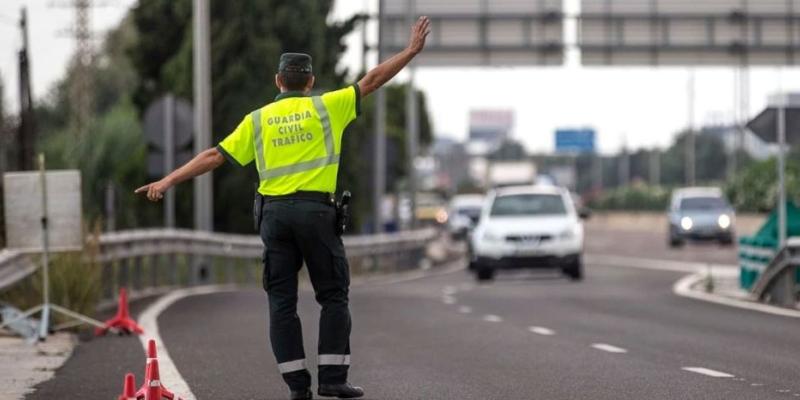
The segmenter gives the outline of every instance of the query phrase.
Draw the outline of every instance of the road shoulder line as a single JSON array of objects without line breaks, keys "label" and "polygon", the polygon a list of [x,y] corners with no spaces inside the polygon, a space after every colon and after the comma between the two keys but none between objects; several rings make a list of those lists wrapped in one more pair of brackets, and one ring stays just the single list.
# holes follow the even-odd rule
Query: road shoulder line
[{"label": "road shoulder line", "polygon": [[139,316],[139,322],[145,333],[139,336],[140,341],[146,354],[148,341],[152,338],[156,342],[160,376],[165,385],[178,396],[185,400],[196,400],[196,397],[174,363],[162,338],[158,326],[158,318],[162,312],[176,302],[186,297],[237,290],[237,286],[229,285],[209,285],[182,289],[177,289],[162,297],[146,308]]}]

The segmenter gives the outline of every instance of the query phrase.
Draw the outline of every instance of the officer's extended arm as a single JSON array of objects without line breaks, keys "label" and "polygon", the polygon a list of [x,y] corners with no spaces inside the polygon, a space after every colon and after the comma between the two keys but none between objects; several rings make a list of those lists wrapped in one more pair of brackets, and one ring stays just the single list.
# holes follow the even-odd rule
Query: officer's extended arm
[{"label": "officer's extended arm", "polygon": [[358,83],[360,93],[363,98],[379,88],[391,79],[411,61],[424,47],[426,38],[430,31],[430,20],[425,16],[421,16],[412,28],[409,43],[406,49],[388,59],[367,73]]},{"label": "officer's extended arm", "polygon": [[136,189],[134,193],[146,193],[147,198],[152,201],[157,201],[163,198],[163,193],[170,188],[184,181],[213,170],[223,164],[225,160],[224,156],[215,148],[211,148],[200,153],[187,163],[160,180]]}]

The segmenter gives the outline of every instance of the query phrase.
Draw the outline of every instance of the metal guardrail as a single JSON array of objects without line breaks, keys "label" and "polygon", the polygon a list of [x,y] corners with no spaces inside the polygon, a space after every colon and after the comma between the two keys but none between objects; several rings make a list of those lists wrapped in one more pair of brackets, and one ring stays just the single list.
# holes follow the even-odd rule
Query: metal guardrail
[{"label": "metal guardrail", "polygon": [[25,253],[4,249],[0,249],[0,290],[4,289],[12,285],[31,274],[36,270],[37,266]]},{"label": "metal guardrail", "polygon": [[[98,241],[90,237],[87,249],[96,249],[95,254],[86,256],[100,265],[104,299],[113,298],[118,287],[130,287],[135,290],[214,282],[260,284],[261,260],[264,248],[260,236],[173,229],[142,229],[101,234]],[[424,257],[427,245],[439,235],[434,228],[374,235],[352,235],[342,237],[353,274],[367,272],[387,272],[415,268]],[[28,255],[8,250],[0,250],[0,289],[10,286],[36,271],[36,266]]]},{"label": "metal guardrail", "polygon": [[750,293],[753,299],[760,301],[764,301],[773,302],[783,306],[792,307],[796,307],[800,288],[798,284],[798,268],[800,268],[800,237],[794,237],[788,239],[785,247],[779,251],[769,263],[763,272],[753,286]]}]

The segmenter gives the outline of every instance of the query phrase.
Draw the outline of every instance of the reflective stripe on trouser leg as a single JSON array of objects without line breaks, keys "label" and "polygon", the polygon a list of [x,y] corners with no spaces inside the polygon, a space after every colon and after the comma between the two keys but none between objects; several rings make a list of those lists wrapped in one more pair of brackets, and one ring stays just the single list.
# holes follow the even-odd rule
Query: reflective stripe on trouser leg
[{"label": "reflective stripe on trouser leg", "polygon": [[296,360],[280,363],[278,365],[279,372],[283,374],[306,369],[305,359]]},{"label": "reflective stripe on trouser leg", "polygon": [[318,365],[350,365],[350,354],[343,355],[333,354],[320,354],[318,357]]}]

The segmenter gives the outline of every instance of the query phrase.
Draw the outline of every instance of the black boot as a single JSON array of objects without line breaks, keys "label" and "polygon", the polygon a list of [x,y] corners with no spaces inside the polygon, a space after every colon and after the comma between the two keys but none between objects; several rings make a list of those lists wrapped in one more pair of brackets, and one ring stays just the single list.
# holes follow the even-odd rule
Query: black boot
[{"label": "black boot", "polygon": [[301,390],[291,390],[290,393],[290,400],[312,400],[313,398],[313,394],[310,389],[305,389]]},{"label": "black boot", "polygon": [[318,393],[321,396],[343,398],[358,398],[363,396],[365,391],[360,387],[355,387],[348,383],[341,384],[319,384]]}]

